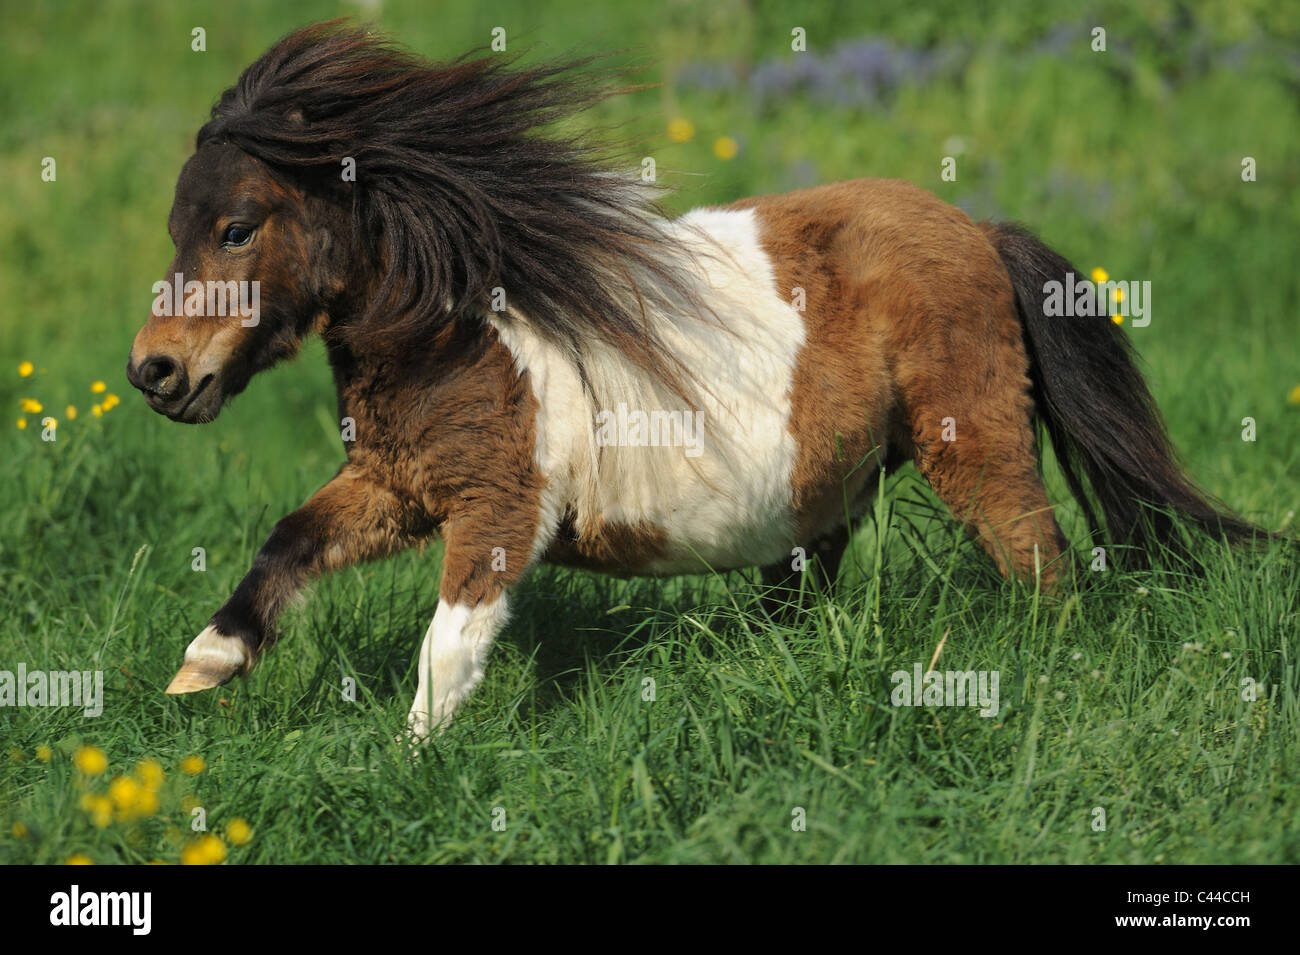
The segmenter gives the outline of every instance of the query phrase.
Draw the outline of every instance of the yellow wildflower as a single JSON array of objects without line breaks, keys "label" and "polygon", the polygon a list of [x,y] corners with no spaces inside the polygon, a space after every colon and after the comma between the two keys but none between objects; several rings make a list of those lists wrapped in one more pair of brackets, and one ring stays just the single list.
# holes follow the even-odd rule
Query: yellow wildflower
[{"label": "yellow wildflower", "polygon": [[11,831],[14,838],[23,838],[28,834],[28,830],[25,824],[20,821],[16,821],[12,824]]},{"label": "yellow wildflower", "polygon": [[83,853],[75,853],[67,859],[65,864],[70,865],[94,865],[93,861],[88,856]]},{"label": "yellow wildflower", "polygon": [[180,766],[181,771],[189,775],[196,775],[202,772],[205,768],[206,764],[203,758],[197,755],[191,755],[186,757],[181,761]]},{"label": "yellow wildflower", "polygon": [[161,788],[166,777],[162,765],[157,760],[147,758],[140,761],[135,770],[136,776],[146,790],[157,791]]},{"label": "yellow wildflower", "polygon": [[713,152],[718,159],[726,161],[735,157],[738,152],[738,144],[736,140],[729,136],[723,136],[714,141],[713,148]]},{"label": "yellow wildflower", "polygon": [[27,421],[25,417],[21,417],[17,419],[17,427],[21,430],[27,428]]},{"label": "yellow wildflower", "polygon": [[87,775],[93,776],[101,774],[107,769],[108,763],[107,758],[103,751],[96,747],[87,745],[80,748],[74,756],[74,762],[78,770]]},{"label": "yellow wildflower", "polygon": [[97,380],[91,384],[90,389],[93,393],[98,394],[103,393],[106,389],[106,384],[101,380]]},{"label": "yellow wildflower", "polygon": [[109,785],[108,794],[116,808],[119,821],[129,821],[136,818],[140,797],[144,790],[138,781],[129,776],[118,776]]},{"label": "yellow wildflower", "polygon": [[240,846],[247,844],[251,839],[251,828],[247,822],[240,818],[232,818],[226,826],[226,836],[233,845]]},{"label": "yellow wildflower", "polygon": [[21,400],[21,407],[24,412],[34,414],[39,413],[43,410],[43,406],[38,400],[27,398]]},{"label": "yellow wildflower", "polygon": [[92,414],[97,418],[102,417],[103,413],[103,409],[100,404],[96,404],[92,406]]},{"label": "yellow wildflower", "polygon": [[29,361],[22,361],[18,367],[18,372],[21,377],[28,377],[33,373],[34,369],[33,363]]},{"label": "yellow wildflower", "polygon": [[75,420],[77,416],[77,408],[73,405],[68,405],[65,410],[65,414],[68,420]]},{"label": "yellow wildflower", "polygon": [[35,752],[36,758],[42,762],[49,762],[52,756],[52,751],[49,746],[42,744],[36,747]]},{"label": "yellow wildflower", "polygon": [[1098,267],[1092,270],[1091,277],[1094,282],[1103,283],[1108,280],[1108,274],[1105,269]]},{"label": "yellow wildflower", "polygon": [[689,141],[695,136],[695,128],[692,122],[684,118],[679,117],[670,121],[667,128],[668,135],[671,140],[678,143],[684,143]]},{"label": "yellow wildflower", "polygon": [[90,793],[84,793],[80,800],[80,807],[91,815],[94,825],[98,828],[106,828],[111,824],[113,811],[113,801],[106,796]]},{"label": "yellow wildflower", "polygon": [[107,393],[101,403],[105,411],[110,410],[118,404],[120,403],[120,399],[113,393]]},{"label": "yellow wildflower", "polygon": [[1112,322],[1117,325],[1121,325],[1124,321],[1122,314],[1117,313],[1111,317]]},{"label": "yellow wildflower", "polygon": [[16,748],[9,750],[8,755],[11,761],[17,763],[24,761],[26,755],[19,749]]},{"label": "yellow wildflower", "polygon": [[218,864],[226,859],[227,852],[226,847],[219,837],[212,834],[206,834],[188,844],[181,851],[181,864],[186,865],[205,865]]},{"label": "yellow wildflower", "polygon": [[1300,405],[1300,384],[1298,384],[1289,392],[1287,400],[1289,404],[1296,405]]}]

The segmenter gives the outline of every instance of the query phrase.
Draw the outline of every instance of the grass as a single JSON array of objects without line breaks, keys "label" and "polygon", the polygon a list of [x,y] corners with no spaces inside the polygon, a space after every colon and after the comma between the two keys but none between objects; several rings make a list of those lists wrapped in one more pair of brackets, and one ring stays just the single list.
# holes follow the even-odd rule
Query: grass
[{"label": "grass", "polygon": [[[322,348],[262,377],[210,427],[186,429],[154,415],[130,394],[120,369],[171,251],[164,227],[175,177],[208,106],[245,64],[288,28],[351,9],[332,4],[107,4],[89,26],[83,8],[52,3],[9,14],[0,49],[0,164],[11,198],[0,209],[0,402],[10,409],[0,483],[0,669],[103,669],[106,707],[95,720],[69,709],[0,708],[0,862],[179,860],[197,804],[217,834],[236,816],[252,824],[252,841],[228,849],[231,862],[893,862],[1248,863],[1300,861],[1300,577],[1293,547],[1247,553],[1199,543],[1203,575],[1165,554],[1156,573],[1129,571],[1122,553],[1061,602],[1003,582],[910,470],[890,479],[858,534],[838,588],[785,625],[763,615],[754,574],[625,581],[543,568],[525,582],[482,684],[445,736],[412,756],[394,744],[415,686],[414,655],[437,598],[439,548],[347,571],[316,584],[306,605],[285,617],[283,640],[249,681],[189,698],[162,695],[184,648],[241,577],[271,526],[332,474],[341,458]],[[778,3],[735,3],[707,15],[682,2],[653,8],[516,2],[429,16],[415,3],[388,4],[380,22],[421,53],[444,57],[485,42],[497,23],[545,53],[642,45],[661,87],[609,102],[591,121],[621,129],[680,187],[676,208],[859,175],[908,177],[973,214],[1023,220],[1084,268],[1153,281],[1153,324],[1130,332],[1191,474],[1239,511],[1268,527],[1293,529],[1300,444],[1296,439],[1295,237],[1300,211],[1296,70],[1279,46],[1300,31],[1285,11],[1259,4],[1208,9],[1177,29],[1162,7],[1097,6],[1096,18],[1029,4],[984,19],[960,3],[885,14],[833,3],[786,14]],[[834,106],[799,93],[759,104],[745,85],[709,90],[673,79],[689,62],[756,63],[788,56],[791,24],[805,26],[814,55],[840,37],[879,36],[909,48],[950,50],[954,66],[926,82],[905,77],[874,103]],[[999,671],[1001,711],[890,706],[893,673],[928,663],[943,640],[938,669]],[[156,814],[97,828],[78,801],[151,756],[169,772]],[[1108,23],[1111,53],[1043,47],[1055,29]],[[1089,542],[1049,461],[1049,490],[1086,566]],[[37,414],[15,429],[25,396],[59,418],[58,440],[42,442]],[[107,752],[106,775],[78,774],[72,757],[85,744]],[[89,414],[95,378],[124,400],[100,419]],[[676,115],[696,126],[690,143],[667,143],[662,129]],[[956,183],[937,175],[951,138],[962,141]],[[717,160],[711,143],[726,134],[741,144],[735,160]],[[209,51],[190,52],[189,30],[205,24]],[[1240,158],[1256,157],[1258,181],[1240,181]],[[57,182],[40,181],[41,157],[57,158]],[[177,768],[189,753],[207,762],[195,776]]]}]

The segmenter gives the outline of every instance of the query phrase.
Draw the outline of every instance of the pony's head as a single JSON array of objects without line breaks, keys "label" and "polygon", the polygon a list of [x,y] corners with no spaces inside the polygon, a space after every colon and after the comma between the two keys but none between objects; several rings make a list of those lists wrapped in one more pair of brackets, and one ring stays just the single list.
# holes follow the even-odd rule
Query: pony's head
[{"label": "pony's head", "polygon": [[585,61],[549,63],[522,69],[500,54],[431,65],[380,38],[336,21],[305,28],[283,39],[249,67],[214,107],[179,178],[169,224],[177,254],[163,281],[156,284],[153,311],[132,347],[127,376],[157,411],[184,422],[210,421],[255,373],[295,353],[306,333],[323,331],[331,345],[359,353],[425,354],[452,319],[480,319],[491,301],[508,300],[508,319],[522,316],[540,333],[575,356],[599,340],[678,388],[679,369],[647,324],[646,312],[697,305],[694,288],[665,236],[643,183],[615,173],[590,143],[544,135],[545,128],[613,93],[602,73],[576,69]]},{"label": "pony's head", "polygon": [[300,187],[231,143],[203,142],[180,173],[168,226],[177,251],[164,280],[155,284],[151,316],[135,337],[127,369],[128,380],[143,392],[151,408],[175,420],[193,423],[214,420],[226,399],[242,391],[253,374],[295,353],[307,332],[322,327],[327,318],[331,287],[329,243],[332,205],[306,195]]}]

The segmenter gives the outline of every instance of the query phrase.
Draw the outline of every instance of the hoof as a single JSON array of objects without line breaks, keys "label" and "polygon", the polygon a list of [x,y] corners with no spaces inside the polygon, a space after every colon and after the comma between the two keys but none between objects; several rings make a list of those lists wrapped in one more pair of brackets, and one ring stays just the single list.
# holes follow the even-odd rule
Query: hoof
[{"label": "hoof", "polygon": [[248,654],[244,643],[240,638],[223,635],[210,625],[194,639],[186,651],[184,663],[165,690],[167,695],[177,695],[215,688],[228,682],[248,667]]},{"label": "hoof", "polygon": [[438,718],[431,717],[427,712],[413,708],[408,715],[406,727],[398,737],[399,742],[412,746],[425,746],[444,734],[451,722],[451,714],[444,714]]},{"label": "hoof", "polygon": [[421,746],[427,743],[430,737],[429,730],[429,721],[426,713],[413,711],[408,715],[407,724],[398,737],[398,741],[409,746]]}]

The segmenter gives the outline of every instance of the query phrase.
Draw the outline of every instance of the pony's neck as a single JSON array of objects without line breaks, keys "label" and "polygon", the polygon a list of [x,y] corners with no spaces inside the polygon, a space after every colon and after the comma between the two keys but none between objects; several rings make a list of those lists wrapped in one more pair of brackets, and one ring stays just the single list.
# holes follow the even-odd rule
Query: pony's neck
[{"label": "pony's neck", "polygon": [[402,391],[434,390],[470,380],[481,362],[483,354],[496,340],[485,326],[468,317],[458,317],[450,320],[428,341],[417,347],[395,340],[389,343],[376,342],[369,337],[359,341],[350,334],[348,324],[332,324],[323,336],[339,397],[355,392],[362,385],[370,392],[396,393]]}]

